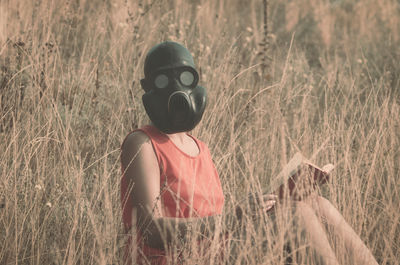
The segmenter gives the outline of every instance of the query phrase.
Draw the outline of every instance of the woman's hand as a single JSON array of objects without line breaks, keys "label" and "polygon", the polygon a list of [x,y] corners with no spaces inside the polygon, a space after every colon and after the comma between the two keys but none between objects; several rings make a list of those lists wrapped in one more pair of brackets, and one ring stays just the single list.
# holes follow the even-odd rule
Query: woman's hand
[{"label": "woman's hand", "polygon": [[276,203],[278,198],[278,196],[273,194],[267,194],[262,196],[261,207],[262,211],[266,212],[272,209]]},{"label": "woman's hand", "polygon": [[233,211],[229,211],[225,213],[226,215],[225,222],[225,227],[230,231],[234,231],[241,230],[242,225],[246,223],[246,219],[249,221],[254,221],[263,216],[266,212],[271,211],[277,202],[278,196],[273,194],[265,194],[261,195],[255,194],[249,194],[247,197],[240,201],[240,202],[237,206],[233,208]]},{"label": "woman's hand", "polygon": [[253,219],[258,217],[256,216],[261,216],[262,214],[267,212],[273,208],[277,202],[278,196],[273,194],[265,194],[261,195],[255,194],[249,194],[247,199],[243,200],[240,204],[236,206],[235,212],[237,220],[240,224],[245,216],[249,216]]}]

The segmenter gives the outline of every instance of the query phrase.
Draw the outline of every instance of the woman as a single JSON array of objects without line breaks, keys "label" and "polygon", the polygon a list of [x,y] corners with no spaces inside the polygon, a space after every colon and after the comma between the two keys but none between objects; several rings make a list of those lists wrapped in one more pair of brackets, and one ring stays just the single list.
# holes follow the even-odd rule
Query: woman
[{"label": "woman", "polygon": [[[135,229],[137,237],[129,239],[126,255],[128,263],[135,259],[138,264],[165,264],[174,255],[179,255],[174,249],[191,237],[192,227],[200,228],[200,235],[208,236],[215,234],[215,225],[223,214],[231,215],[240,223],[243,210],[243,206],[231,212],[223,213],[224,197],[219,178],[206,144],[187,133],[195,127],[201,119],[206,105],[206,90],[198,84],[199,77],[190,52],[180,44],[173,42],[163,42],[152,48],[146,56],[144,67],[145,78],[140,81],[145,93],[143,97],[143,104],[152,124],[128,134],[122,145],[121,157],[123,176],[121,182],[121,196],[125,229],[132,235]],[[334,253],[330,246],[320,220],[324,220],[332,227],[335,234],[342,237],[347,247],[355,251],[355,264],[377,264],[372,255],[360,239],[335,208],[327,200],[320,197],[311,197],[308,201],[292,204],[301,222],[299,223],[306,232],[315,251],[325,260],[326,264],[338,264]],[[256,206],[254,199],[252,206],[246,209],[247,214],[255,214],[257,208],[263,207],[266,212],[276,203],[276,196],[266,194]]]}]

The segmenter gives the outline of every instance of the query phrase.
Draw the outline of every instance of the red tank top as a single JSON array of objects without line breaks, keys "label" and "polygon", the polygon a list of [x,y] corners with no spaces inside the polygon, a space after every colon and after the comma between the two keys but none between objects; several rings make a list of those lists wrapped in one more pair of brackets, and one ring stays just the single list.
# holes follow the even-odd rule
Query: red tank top
[{"label": "red tank top", "polygon": [[[200,150],[198,156],[191,156],[185,153],[176,146],[168,137],[153,126],[146,126],[138,130],[145,133],[150,139],[159,164],[160,174],[160,196],[163,215],[167,217],[187,218],[192,217],[204,217],[214,215],[221,214],[224,202],[224,198],[222,189],[218,174],[214,165],[207,145],[194,137],[188,134],[195,142]],[[129,231],[132,225],[132,200],[135,200],[129,192],[128,182],[123,174],[121,181],[121,196],[123,215],[123,220],[126,230]],[[153,249],[145,245],[140,248],[138,261],[141,265],[141,260],[145,259],[152,264],[166,264],[166,255],[164,251]],[[140,252],[144,256],[141,258]],[[129,239],[129,247],[131,239]]]}]

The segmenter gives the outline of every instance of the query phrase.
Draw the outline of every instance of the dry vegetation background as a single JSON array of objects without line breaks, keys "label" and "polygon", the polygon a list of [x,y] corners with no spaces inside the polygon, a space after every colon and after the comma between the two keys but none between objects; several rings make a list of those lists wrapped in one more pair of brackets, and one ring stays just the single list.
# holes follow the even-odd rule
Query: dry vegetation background
[{"label": "dry vegetation background", "polygon": [[[331,162],[336,165],[332,183],[322,192],[340,211],[372,251],[380,264],[396,264],[400,258],[400,185],[399,178],[400,144],[400,2],[395,0],[326,0],[268,1],[268,46],[264,40],[264,6],[261,0],[244,1],[236,0],[151,1],[95,0],[36,1],[0,0],[0,264],[120,264],[125,240],[122,227],[119,187],[120,174],[119,153],[120,143],[129,131],[148,122],[140,100],[142,93],[138,80],[142,77],[143,58],[150,47],[163,40],[175,40],[184,44],[192,51],[201,72],[201,84],[208,88],[209,104],[203,120],[193,133],[209,144],[227,196],[227,206],[250,190],[260,186],[267,187],[269,181],[296,151],[300,151],[319,165]],[[240,251],[227,250],[225,256],[236,255],[237,263],[258,264],[284,264],[286,253],[282,244],[283,232],[275,231],[269,243],[260,245],[260,228],[249,226],[246,239],[239,244]],[[189,264],[212,264],[212,258],[198,261],[194,249]],[[298,264],[316,264],[311,255],[299,257]],[[346,265],[345,251],[338,250],[339,259]]]}]

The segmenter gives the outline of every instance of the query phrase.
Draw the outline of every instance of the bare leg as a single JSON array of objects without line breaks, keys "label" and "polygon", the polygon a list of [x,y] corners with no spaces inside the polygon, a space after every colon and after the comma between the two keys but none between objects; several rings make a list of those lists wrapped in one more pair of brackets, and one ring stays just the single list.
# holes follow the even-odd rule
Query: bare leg
[{"label": "bare leg", "polygon": [[302,202],[298,202],[300,203],[296,203],[296,213],[300,220],[300,224],[305,230],[309,237],[311,245],[316,252],[323,258],[325,264],[330,265],[339,265],[334,252],[331,247],[327,238],[326,233],[318,217],[317,217],[313,208],[307,204]]},{"label": "bare leg", "polygon": [[356,264],[375,265],[379,265],[375,259],[372,254],[366,246],[348,223],[344,219],[343,217],[333,205],[326,199],[320,196],[316,196],[311,198],[310,204],[320,218],[326,222],[329,226],[333,228],[334,235],[341,237],[344,241],[346,248],[351,250],[354,255],[354,261]]}]

